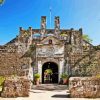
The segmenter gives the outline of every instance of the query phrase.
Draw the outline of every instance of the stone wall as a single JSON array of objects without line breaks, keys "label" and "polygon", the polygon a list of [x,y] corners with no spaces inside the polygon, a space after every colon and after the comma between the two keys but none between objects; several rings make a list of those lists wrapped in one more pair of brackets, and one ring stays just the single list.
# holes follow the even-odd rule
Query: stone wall
[{"label": "stone wall", "polygon": [[27,75],[28,74],[29,64],[29,58],[25,57],[22,57],[22,55],[16,52],[17,53],[9,53],[5,52],[7,53],[0,53],[0,75],[3,76],[8,75],[12,75],[17,74],[19,76],[23,76],[23,74],[25,71]]},{"label": "stone wall", "polygon": [[9,78],[7,79],[6,79],[3,86],[3,90],[1,94],[1,97],[6,97],[4,98],[11,97],[25,97],[29,96],[30,83],[29,80],[28,80],[24,78]]},{"label": "stone wall", "polygon": [[17,52],[18,49],[16,48],[18,48],[15,44],[14,42],[13,44],[9,44],[2,46],[0,46],[0,53],[13,53]]},{"label": "stone wall", "polygon": [[100,78],[86,77],[71,77],[69,80],[69,90],[71,94],[71,97],[78,98],[99,98],[100,96]]},{"label": "stone wall", "polygon": [[[75,64],[73,66],[72,71],[72,75],[77,77],[78,76],[83,77],[81,76],[86,76],[84,77],[89,76],[95,76],[99,74],[100,74],[100,66],[99,68],[100,64],[100,50],[94,50],[90,52],[86,55],[82,55],[80,59],[78,60],[76,60]],[[76,59],[79,58],[75,56],[74,58]]]}]

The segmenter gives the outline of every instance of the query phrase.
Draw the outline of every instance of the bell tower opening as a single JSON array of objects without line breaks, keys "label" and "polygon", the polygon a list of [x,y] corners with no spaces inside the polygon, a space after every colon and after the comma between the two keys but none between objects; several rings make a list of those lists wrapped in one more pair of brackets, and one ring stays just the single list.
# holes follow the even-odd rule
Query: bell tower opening
[{"label": "bell tower opening", "polygon": [[43,64],[42,69],[42,83],[45,84],[49,84],[52,83],[50,84],[57,83],[58,83],[58,65],[56,63],[52,62],[47,62]]}]

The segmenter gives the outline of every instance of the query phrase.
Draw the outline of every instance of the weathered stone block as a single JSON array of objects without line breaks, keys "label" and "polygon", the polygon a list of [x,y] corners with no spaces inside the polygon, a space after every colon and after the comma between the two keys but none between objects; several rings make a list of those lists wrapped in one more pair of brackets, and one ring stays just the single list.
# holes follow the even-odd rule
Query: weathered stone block
[{"label": "weathered stone block", "polygon": [[100,97],[100,79],[99,78],[87,77],[71,77],[69,80],[69,88],[71,95],[71,97],[80,98],[96,98]]},{"label": "weathered stone block", "polygon": [[17,79],[13,78],[15,79],[6,79],[4,83],[4,87],[2,93],[1,92],[1,97],[6,97],[4,98],[13,97],[25,97],[29,96],[30,82],[29,80],[22,78],[15,78]]}]

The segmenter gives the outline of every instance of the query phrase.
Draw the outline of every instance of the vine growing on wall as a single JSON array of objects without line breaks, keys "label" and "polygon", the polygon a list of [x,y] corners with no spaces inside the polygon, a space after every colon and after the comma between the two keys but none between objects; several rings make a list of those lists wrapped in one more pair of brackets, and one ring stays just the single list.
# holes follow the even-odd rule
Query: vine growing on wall
[{"label": "vine growing on wall", "polygon": [[35,44],[31,44],[29,49],[31,50],[29,51],[33,51],[35,48],[36,47]]},{"label": "vine growing on wall", "polygon": [[87,35],[85,33],[82,37],[84,40],[90,43],[92,43],[93,40]]}]

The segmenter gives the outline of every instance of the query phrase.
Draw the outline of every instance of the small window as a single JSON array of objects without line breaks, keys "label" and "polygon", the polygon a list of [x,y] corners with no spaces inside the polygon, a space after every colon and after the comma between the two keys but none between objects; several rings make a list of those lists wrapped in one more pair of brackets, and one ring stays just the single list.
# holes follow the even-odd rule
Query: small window
[{"label": "small window", "polygon": [[50,38],[49,43],[50,44],[52,44],[52,40]]}]

